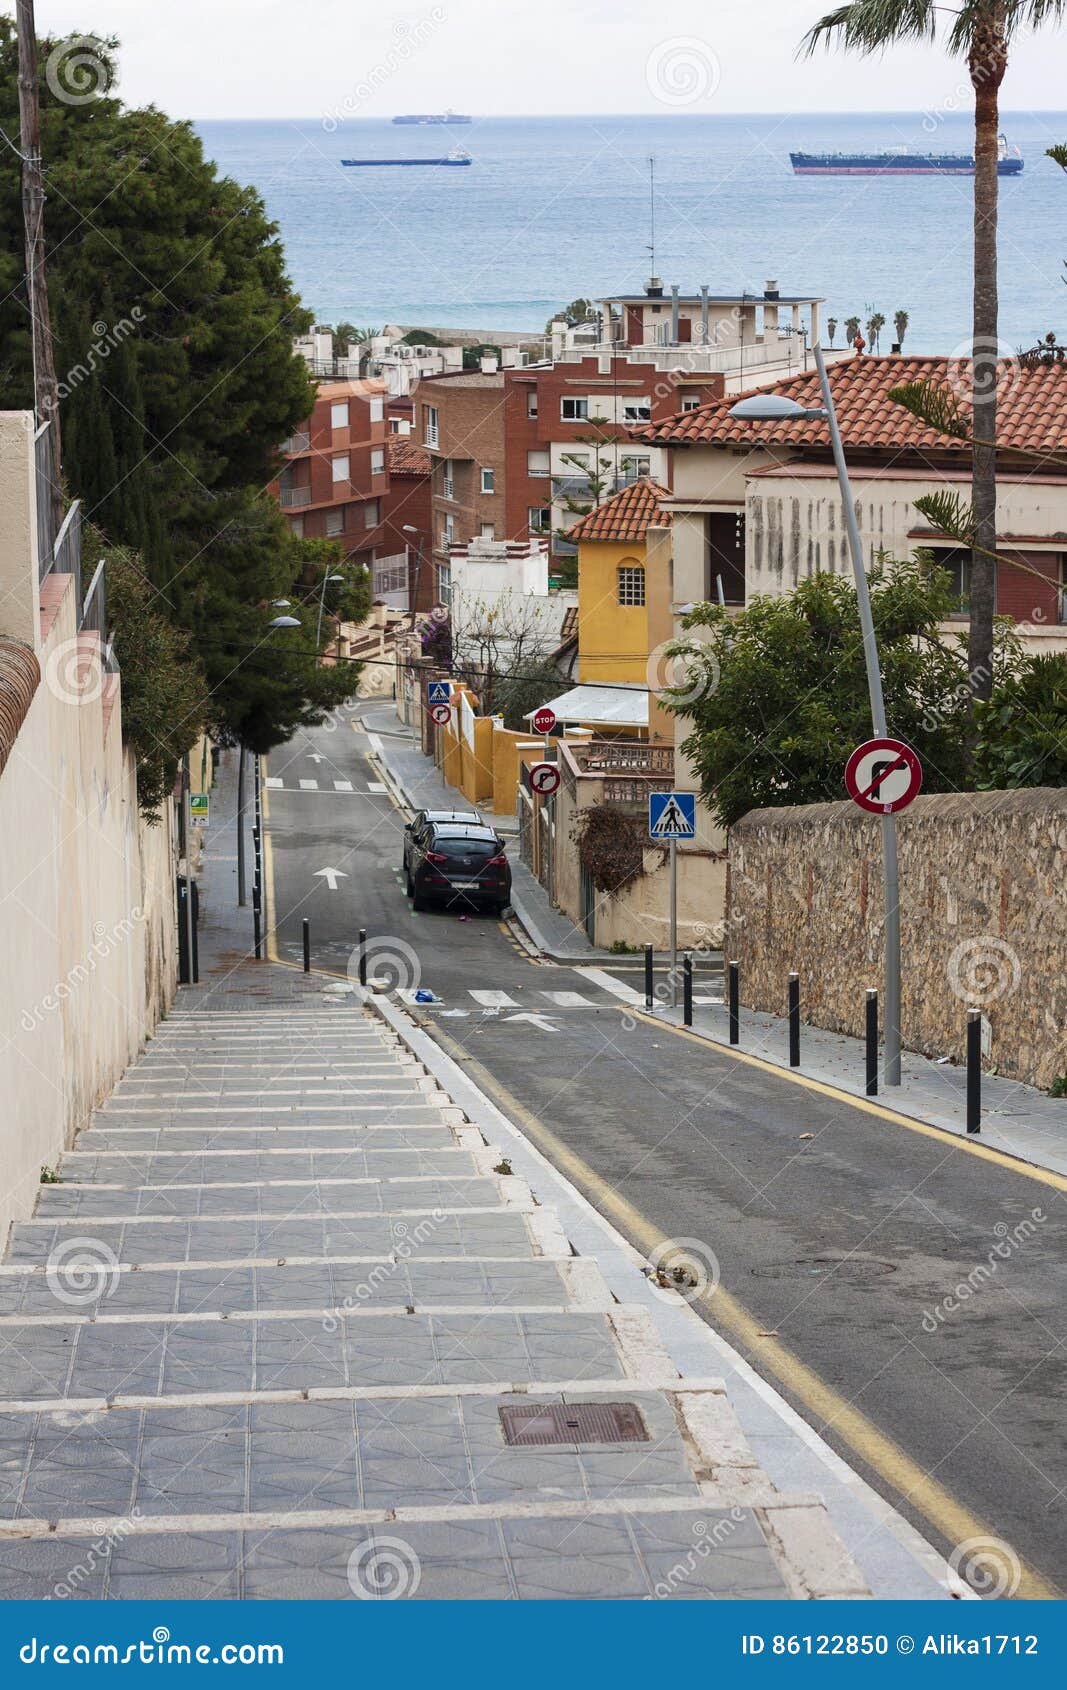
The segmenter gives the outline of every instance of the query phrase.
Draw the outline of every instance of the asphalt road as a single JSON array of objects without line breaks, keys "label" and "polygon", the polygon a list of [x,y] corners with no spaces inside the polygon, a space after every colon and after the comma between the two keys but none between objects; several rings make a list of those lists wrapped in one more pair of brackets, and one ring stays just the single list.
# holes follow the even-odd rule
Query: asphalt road
[{"label": "asphalt road", "polygon": [[[646,1254],[664,1240],[695,1240],[721,1277],[696,1305],[858,1470],[945,1552],[987,1534],[1008,1547],[989,1551],[995,1576],[1021,1562],[1020,1597],[1067,1591],[1067,1449],[1064,1438],[1067,1247],[1064,1183],[972,1152],[962,1142],[914,1131],[629,1014],[615,993],[577,969],[533,962],[496,919],[411,911],[399,874],[403,816],[381,790],[365,736],[345,720],[301,735],[269,759],[268,821],[268,912],[282,959],[299,960],[302,917],[310,919],[314,965],[344,974],[361,925],[370,935],[372,966],[433,989],[441,1004],[416,1012],[433,1035]],[[642,985],[637,971],[609,970],[623,995]],[[318,870],[343,871],[334,891]],[[985,1564],[981,1550],[963,1566]]]}]

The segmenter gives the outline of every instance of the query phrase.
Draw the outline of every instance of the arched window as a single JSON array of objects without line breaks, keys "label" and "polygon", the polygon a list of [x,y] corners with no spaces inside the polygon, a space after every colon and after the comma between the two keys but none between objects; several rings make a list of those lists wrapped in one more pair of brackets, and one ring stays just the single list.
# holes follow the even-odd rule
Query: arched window
[{"label": "arched window", "polygon": [[628,561],[617,568],[618,601],[621,606],[641,607],[646,604],[645,585],[645,568],[637,563]]}]

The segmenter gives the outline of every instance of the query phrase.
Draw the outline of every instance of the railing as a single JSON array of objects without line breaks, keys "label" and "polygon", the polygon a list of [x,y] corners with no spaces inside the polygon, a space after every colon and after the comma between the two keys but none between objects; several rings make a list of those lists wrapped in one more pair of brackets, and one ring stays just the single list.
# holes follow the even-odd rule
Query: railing
[{"label": "railing", "polygon": [[310,450],[310,431],[297,431],[281,443],[279,450],[286,455],[293,455]]},{"label": "railing", "polygon": [[307,361],[312,374],[318,378],[358,379],[359,371],[359,357],[353,358],[312,359]]},{"label": "railing", "polygon": [[311,486],[307,485],[293,488],[281,487],[279,491],[280,504],[284,508],[290,508],[308,505],[311,501]]},{"label": "railing", "polygon": [[81,502],[76,500],[70,506],[54,543],[52,572],[73,575],[75,584],[75,602],[80,606],[82,601],[81,561],[82,553],[82,531]]},{"label": "railing", "polygon": [[674,775],[674,748],[669,746],[654,746],[642,741],[615,741],[591,740],[583,742],[567,741],[567,745],[581,773],[594,774],[623,769],[645,775]]},{"label": "railing", "polygon": [[83,632],[91,631],[98,633],[103,647],[107,642],[107,632],[105,563],[102,559],[94,573],[81,608],[79,630]]},{"label": "railing", "polygon": [[51,446],[50,423],[44,421],[36,431],[34,438],[35,479],[38,550],[38,578],[41,583],[54,566],[55,522],[51,475]]},{"label": "railing", "polygon": [[[717,372],[732,373],[764,365],[780,364],[800,368],[804,362],[800,337],[783,336],[769,340],[721,345],[696,343],[623,345],[615,343],[561,351],[557,361],[561,363],[577,363],[593,355],[602,354],[625,358],[632,363],[651,365],[661,372],[690,376]],[[842,356],[849,349],[834,349],[830,358]]]}]

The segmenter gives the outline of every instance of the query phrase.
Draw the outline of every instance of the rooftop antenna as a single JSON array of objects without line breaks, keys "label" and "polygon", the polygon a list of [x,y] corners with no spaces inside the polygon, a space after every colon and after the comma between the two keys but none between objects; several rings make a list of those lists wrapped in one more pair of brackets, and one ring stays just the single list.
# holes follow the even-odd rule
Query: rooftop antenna
[{"label": "rooftop antenna", "polygon": [[649,198],[650,220],[650,241],[647,249],[650,254],[650,274],[653,280],[656,276],[655,243],[655,161],[654,156],[649,155],[647,162],[649,167]]}]

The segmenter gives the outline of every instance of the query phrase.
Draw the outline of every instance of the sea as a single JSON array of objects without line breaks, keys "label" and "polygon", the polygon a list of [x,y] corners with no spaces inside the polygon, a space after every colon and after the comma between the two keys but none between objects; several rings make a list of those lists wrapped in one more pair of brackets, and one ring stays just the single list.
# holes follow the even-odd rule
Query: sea
[{"label": "sea", "polygon": [[[952,176],[795,177],[789,151],[973,152],[973,123],[964,110],[911,113],[711,115],[681,112],[634,116],[476,118],[464,127],[408,127],[333,111],[303,120],[201,121],[197,131],[222,172],[259,189],[284,242],[291,279],[317,320],[379,329],[386,323],[542,333],[547,319],[573,298],[642,289],[651,272],[689,292],[707,283],[712,293],[759,292],[772,277],[784,293],[815,293],[838,322],[879,312],[888,320],[881,347],[888,352],[894,312],[907,311],[906,352],[953,352],[966,340],[970,323],[972,179]],[[1067,140],[1067,113],[1004,113],[1003,132],[1026,160],[1021,177],[1000,179],[1000,332],[1007,350],[1022,350],[1050,332],[1067,341],[1067,174],[1044,155],[1048,145]],[[473,155],[470,169],[346,169],[344,157],[440,156],[458,145]]]}]

